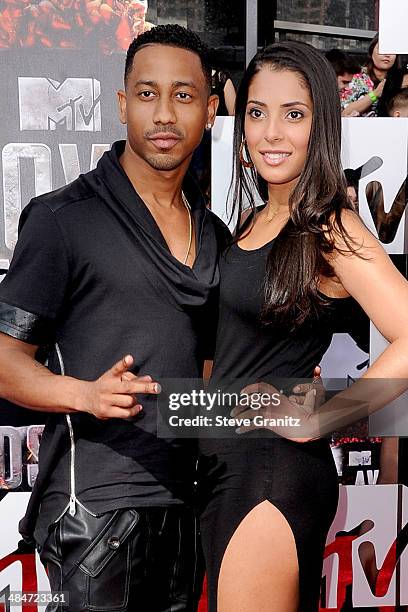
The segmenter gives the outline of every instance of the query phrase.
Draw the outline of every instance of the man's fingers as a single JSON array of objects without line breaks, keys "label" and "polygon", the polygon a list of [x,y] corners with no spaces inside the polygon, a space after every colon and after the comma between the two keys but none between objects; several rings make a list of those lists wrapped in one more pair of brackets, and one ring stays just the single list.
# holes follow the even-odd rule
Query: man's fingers
[{"label": "man's fingers", "polygon": [[112,368],[108,371],[113,375],[116,376],[120,376],[124,374],[133,365],[134,361],[133,356],[131,355],[125,355],[121,360],[114,364]]},{"label": "man's fingers", "polygon": [[121,393],[132,394],[139,394],[137,393],[146,394],[153,394],[158,395],[161,391],[161,386],[156,382],[142,381],[139,379],[135,380],[129,381],[123,381],[122,384]]},{"label": "man's fingers", "polygon": [[148,375],[140,376],[138,376],[133,373],[129,371],[126,371],[125,373],[121,375],[121,380],[124,381],[128,381],[135,380],[151,382],[152,381],[152,377]]},{"label": "man's fingers", "polygon": [[132,380],[136,378],[136,375],[128,371],[121,375],[120,380],[123,382]]},{"label": "man's fingers", "polygon": [[130,380],[109,380],[105,381],[104,390],[105,393],[134,395],[137,394],[154,394],[156,395],[161,392],[161,386],[156,382],[144,381],[137,378]]},{"label": "man's fingers", "polygon": [[141,407],[137,399],[134,395],[124,394],[113,394],[109,400],[112,408],[118,407],[121,408],[131,408],[137,405]]},{"label": "man's fingers", "polygon": [[126,419],[137,416],[143,408],[137,404],[130,408],[126,408],[115,406],[111,406],[105,410],[101,410],[98,414],[94,415],[99,419],[104,420],[114,418]]}]

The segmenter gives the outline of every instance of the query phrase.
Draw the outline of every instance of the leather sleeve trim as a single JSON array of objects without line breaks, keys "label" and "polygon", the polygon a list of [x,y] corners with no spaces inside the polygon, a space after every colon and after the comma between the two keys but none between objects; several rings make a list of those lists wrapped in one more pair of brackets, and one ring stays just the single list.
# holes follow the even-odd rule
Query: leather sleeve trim
[{"label": "leather sleeve trim", "polygon": [[50,319],[29,312],[12,305],[0,301],[0,331],[12,337],[34,345],[43,345],[52,342],[54,327]]}]

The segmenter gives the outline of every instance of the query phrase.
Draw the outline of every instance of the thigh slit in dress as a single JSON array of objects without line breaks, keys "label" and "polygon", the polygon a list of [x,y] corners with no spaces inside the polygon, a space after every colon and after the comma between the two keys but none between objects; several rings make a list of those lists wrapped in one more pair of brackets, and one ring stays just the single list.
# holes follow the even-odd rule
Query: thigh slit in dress
[{"label": "thigh slit in dress", "polygon": [[[265,429],[233,438],[204,437],[200,441],[200,465],[203,507],[201,518],[201,532],[207,567],[209,612],[216,612],[218,579],[223,557],[229,542],[240,523],[254,507],[266,500],[273,504],[287,520],[295,538],[299,567],[299,610],[306,612],[317,611],[325,540],[337,508],[338,496],[338,478],[328,439],[299,443],[269,434]],[[267,257],[274,245],[272,241],[257,249],[247,251],[234,244],[221,256],[220,307],[216,349],[211,384],[225,388],[225,381],[244,380],[250,383],[262,381],[276,384],[277,380],[311,378],[315,366],[319,364],[331,341],[334,323],[348,312],[350,298],[329,298],[319,317],[306,322],[293,332],[276,325],[263,325],[259,319],[263,301],[263,282]],[[273,542],[265,541],[265,546],[273,546]]]}]

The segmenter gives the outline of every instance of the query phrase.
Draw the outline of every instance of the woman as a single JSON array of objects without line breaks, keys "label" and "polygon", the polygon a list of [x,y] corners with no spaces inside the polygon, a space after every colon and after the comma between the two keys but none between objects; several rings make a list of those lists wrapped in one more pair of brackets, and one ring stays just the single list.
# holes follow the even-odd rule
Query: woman
[{"label": "woman", "polygon": [[375,35],[370,44],[368,53],[369,59],[367,66],[363,68],[361,72],[354,75],[349,87],[343,91],[341,99],[342,103],[343,116],[376,116],[378,101],[381,98],[388,72],[394,65],[396,61],[396,55],[379,53],[378,39],[378,34]]},{"label": "woman", "polygon": [[[393,342],[364,377],[408,377],[408,285],[375,239],[352,210],[340,162],[341,120],[337,84],[331,67],[318,51],[300,42],[275,43],[256,55],[248,66],[237,94],[234,142],[235,170],[234,212],[241,220],[234,242],[221,257],[220,311],[212,383],[216,388],[229,385],[233,378],[259,384],[245,389],[249,393],[277,380],[310,377],[330,343],[335,319],[353,295],[384,336]],[[306,414],[300,405],[281,395],[283,413],[302,414],[310,428],[297,435],[294,427],[281,428],[278,437],[267,428],[244,427],[236,437],[201,440],[201,465],[206,475],[206,503],[202,513],[201,528],[207,567],[210,612],[317,611],[324,546],[328,530],[336,511],[338,492],[337,475],[328,440],[319,438],[319,423],[323,434],[333,430],[350,410],[331,410],[331,399],[316,414]],[[250,201],[250,214],[243,212],[244,203]],[[254,201],[260,197],[265,204],[257,208]],[[242,414],[251,419],[251,411],[244,408]],[[375,398],[369,408],[380,407]]]},{"label": "woman", "polygon": [[[209,207],[211,199],[211,132],[205,130],[202,141],[199,146],[195,151],[192,160],[191,167],[199,180],[201,190]],[[217,116],[223,116],[234,115],[235,97],[235,89],[229,73],[222,70],[213,68],[211,74],[211,95],[217,95],[219,99],[219,103],[217,109]]]},{"label": "woman", "polygon": [[236,95],[234,86],[231,77],[228,72],[218,69],[212,68],[212,82],[211,93],[219,96],[219,104],[217,110],[217,116],[223,116],[234,115],[235,99]]}]

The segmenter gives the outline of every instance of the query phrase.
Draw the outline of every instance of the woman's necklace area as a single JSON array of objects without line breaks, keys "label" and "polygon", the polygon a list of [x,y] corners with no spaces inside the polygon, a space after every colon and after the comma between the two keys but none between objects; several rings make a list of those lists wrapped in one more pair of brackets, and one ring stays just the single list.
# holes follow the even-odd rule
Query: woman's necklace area
[{"label": "woman's necklace area", "polygon": [[[266,211],[266,219],[269,223],[270,222],[275,218],[279,211],[279,208],[272,210],[270,209]],[[267,202],[266,205],[267,207],[269,204],[269,202]]]},{"label": "woman's necklace area", "polygon": [[193,228],[191,211],[191,207],[183,191],[181,193],[182,200],[184,205],[187,210],[189,218],[189,238],[187,251],[185,257],[182,264],[186,265],[190,252],[192,244]]},{"label": "woman's necklace area", "polygon": [[274,209],[269,208],[271,207],[269,200],[265,203],[266,210],[264,209],[265,218],[268,223],[274,220],[277,216],[281,214],[282,216],[287,213],[289,216],[289,211],[285,211],[282,206],[278,205],[278,207]]}]

